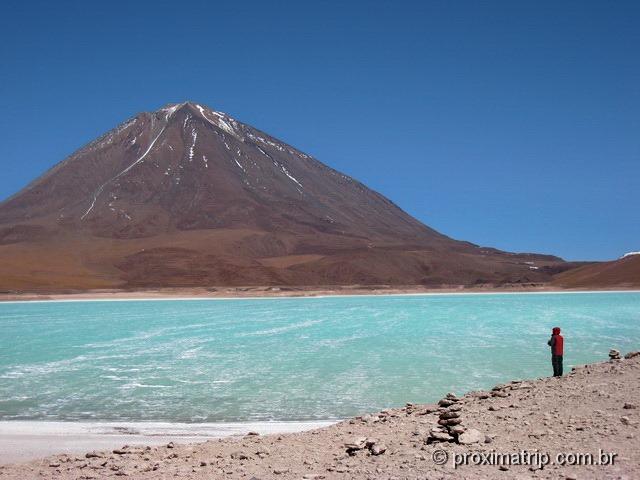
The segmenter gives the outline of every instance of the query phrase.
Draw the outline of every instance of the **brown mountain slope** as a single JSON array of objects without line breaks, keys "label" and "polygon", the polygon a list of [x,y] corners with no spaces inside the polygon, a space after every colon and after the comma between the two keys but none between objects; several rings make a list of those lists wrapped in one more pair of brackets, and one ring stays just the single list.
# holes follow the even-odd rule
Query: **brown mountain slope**
[{"label": "brown mountain slope", "polygon": [[528,254],[512,254],[453,240],[420,223],[383,196],[288,145],[225,114],[194,103],[172,104],[158,111],[141,113],[70,156],[0,205],[0,290],[83,289],[105,287],[131,288],[169,286],[252,285],[421,284],[432,285],[548,281],[552,274],[570,267],[558,257]]},{"label": "brown mountain slope", "polygon": [[558,274],[553,281],[553,285],[568,288],[636,288],[640,287],[640,255],[631,255],[614,261],[591,264]]}]

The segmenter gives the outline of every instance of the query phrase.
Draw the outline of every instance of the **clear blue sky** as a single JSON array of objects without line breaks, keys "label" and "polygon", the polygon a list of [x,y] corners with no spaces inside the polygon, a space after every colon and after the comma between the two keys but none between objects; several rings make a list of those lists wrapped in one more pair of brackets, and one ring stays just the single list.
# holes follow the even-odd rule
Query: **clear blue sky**
[{"label": "clear blue sky", "polygon": [[284,140],[383,193],[425,223],[453,237],[508,250],[555,253],[568,259],[609,259],[640,247],[640,1],[399,1],[393,2],[209,1],[50,1],[44,2],[3,0],[0,6],[0,198],[5,198],[78,148],[135,113],[188,99],[217,108]]}]

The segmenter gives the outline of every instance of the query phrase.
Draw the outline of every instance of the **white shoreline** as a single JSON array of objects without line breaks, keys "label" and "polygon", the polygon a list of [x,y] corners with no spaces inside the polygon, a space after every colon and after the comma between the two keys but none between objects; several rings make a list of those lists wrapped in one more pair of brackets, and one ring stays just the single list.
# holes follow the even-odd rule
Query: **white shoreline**
[{"label": "white shoreline", "polygon": [[121,447],[125,445],[161,445],[171,441],[175,443],[193,443],[233,436],[242,436],[254,431],[262,435],[299,432],[334,425],[338,420],[313,421],[234,422],[222,423],[196,423],[192,424],[160,422],[92,422],[0,421],[0,464],[23,462],[62,453],[73,454],[82,454],[94,450],[107,450]]},{"label": "white shoreline", "polygon": [[226,297],[166,297],[134,298],[93,298],[71,299],[0,300],[0,304],[45,303],[110,302],[179,301],[217,301],[240,300],[282,300],[303,299],[336,298],[379,297],[401,297],[424,296],[467,296],[490,295],[496,296],[515,295],[537,295],[592,294],[629,293],[640,293],[640,290],[581,290],[565,291],[552,290],[548,291],[515,291],[493,292],[432,292],[402,293],[346,294],[331,294],[286,296],[282,295],[274,296],[248,296]]}]

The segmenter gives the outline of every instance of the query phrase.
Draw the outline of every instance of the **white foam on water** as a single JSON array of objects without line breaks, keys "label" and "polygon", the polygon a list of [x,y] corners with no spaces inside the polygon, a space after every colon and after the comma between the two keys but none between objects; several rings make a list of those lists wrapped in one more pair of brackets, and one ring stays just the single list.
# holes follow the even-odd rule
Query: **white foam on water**
[{"label": "white foam on water", "polygon": [[322,320],[309,320],[301,322],[295,323],[280,327],[275,327],[270,329],[262,330],[251,332],[247,332],[239,334],[239,336],[251,336],[272,335],[305,328],[321,323],[322,323]]}]

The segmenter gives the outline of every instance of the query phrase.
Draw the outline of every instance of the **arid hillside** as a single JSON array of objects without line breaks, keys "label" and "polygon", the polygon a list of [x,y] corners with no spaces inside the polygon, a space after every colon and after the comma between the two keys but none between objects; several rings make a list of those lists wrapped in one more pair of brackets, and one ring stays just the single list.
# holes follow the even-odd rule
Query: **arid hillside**
[{"label": "arid hillside", "polygon": [[640,288],[640,255],[630,255],[614,261],[591,264],[580,267],[558,274],[551,283],[556,286],[568,288]]}]

